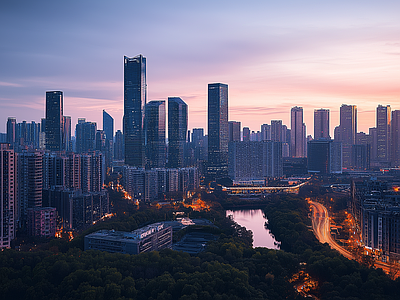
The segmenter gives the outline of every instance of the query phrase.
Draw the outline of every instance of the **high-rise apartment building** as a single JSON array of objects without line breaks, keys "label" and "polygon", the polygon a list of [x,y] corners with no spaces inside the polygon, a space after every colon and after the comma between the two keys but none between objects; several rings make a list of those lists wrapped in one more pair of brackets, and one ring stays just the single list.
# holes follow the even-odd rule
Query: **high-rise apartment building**
[{"label": "high-rise apartment building", "polygon": [[305,125],[303,122],[303,108],[295,106],[291,110],[291,148],[290,146],[291,152],[291,157],[306,157],[306,138]]},{"label": "high-rise apartment building", "polygon": [[317,109],[315,110],[314,111],[314,139],[317,140],[322,138],[323,139],[330,139],[330,134],[329,132],[330,128],[329,109]]},{"label": "high-rise apartment building", "polygon": [[257,136],[254,138],[250,140],[254,141],[264,141],[271,140],[271,125],[267,124],[262,124],[261,127],[260,138],[257,138]]},{"label": "high-rise apartment building", "polygon": [[391,131],[391,166],[394,167],[400,167],[400,110],[394,110],[393,112],[392,110]]},{"label": "high-rise apartment building", "polygon": [[271,120],[271,141],[279,142],[283,142],[284,141],[283,138],[282,130],[283,130],[282,120]]},{"label": "high-rise apartment building", "polygon": [[389,105],[386,106],[378,105],[376,112],[376,117],[377,139],[377,158],[378,162],[385,166],[390,166],[390,136],[391,114],[391,109]]},{"label": "high-rise apartment building", "polygon": [[282,151],[282,142],[266,141],[252,141],[248,142],[242,141],[244,142],[229,142],[229,176],[232,180],[241,181],[262,180],[268,177],[281,177],[283,174]]},{"label": "high-rise apartment building", "polygon": [[149,168],[160,168],[165,167],[166,159],[166,145],[165,141],[166,135],[166,118],[165,101],[151,101],[146,104],[145,109],[145,128],[146,132],[145,136],[146,150],[146,166]]},{"label": "high-rise apartment building", "polygon": [[18,209],[18,217],[21,226],[26,225],[27,217],[27,210],[30,208],[42,207],[43,172],[43,153],[39,151],[24,151],[17,154],[17,179],[18,183],[17,187]]},{"label": "high-rise apartment building", "polygon": [[169,97],[168,100],[168,167],[173,168],[184,167],[184,155],[185,147],[187,136],[188,112],[188,108],[186,103],[182,99],[178,97]]},{"label": "high-rise apartment building", "polygon": [[250,133],[251,135],[249,127],[243,127],[243,139],[241,140],[246,141],[250,141]]},{"label": "high-rise apartment building", "polygon": [[240,141],[241,139],[241,122],[233,121],[229,121],[228,124],[229,138],[229,142],[236,141]]},{"label": "high-rise apartment building", "polygon": [[144,136],[143,125],[144,111],[147,95],[146,70],[146,58],[141,55],[131,58],[124,56],[124,108],[123,127],[125,155],[125,163],[131,166],[141,167],[144,166]]},{"label": "high-rise apartment building", "polygon": [[0,249],[10,248],[11,242],[15,237],[16,228],[15,227],[15,222],[17,205],[16,200],[16,183],[15,160],[15,155],[9,144],[5,144],[0,144],[0,219]]},{"label": "high-rise apartment building", "polygon": [[209,180],[214,180],[220,178],[224,178],[228,176],[228,142],[229,138],[228,133],[228,85],[219,83],[208,84],[208,166],[207,171]]},{"label": "high-rise apartment building", "polygon": [[63,91],[46,91],[46,120],[45,124],[46,145],[46,149],[52,151],[63,151],[63,133],[64,129],[63,106]]},{"label": "high-rise apartment building", "polygon": [[79,120],[78,118],[78,123],[76,126],[76,153],[85,153],[96,150],[96,140],[97,124],[94,122],[86,122],[85,118],[80,118]]},{"label": "high-rise apartment building", "polygon": [[68,151],[66,152],[72,151],[71,129],[71,117],[69,116],[64,116],[63,133],[64,133],[63,138],[63,150]]},{"label": "high-rise apartment building", "polygon": [[343,104],[340,108],[340,126],[339,141],[342,142],[342,158],[343,162],[342,163],[343,167],[348,168],[352,166],[352,159],[351,155],[352,151],[352,146],[356,144],[357,122],[357,107],[354,105],[349,105]]}]

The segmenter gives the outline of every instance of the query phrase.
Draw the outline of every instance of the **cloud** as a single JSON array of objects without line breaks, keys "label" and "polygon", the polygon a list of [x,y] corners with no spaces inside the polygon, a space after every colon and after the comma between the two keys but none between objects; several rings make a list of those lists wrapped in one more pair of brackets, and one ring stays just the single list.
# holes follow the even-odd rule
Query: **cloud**
[{"label": "cloud", "polygon": [[6,82],[0,81],[0,86],[9,87],[22,87],[22,85],[15,83]]}]

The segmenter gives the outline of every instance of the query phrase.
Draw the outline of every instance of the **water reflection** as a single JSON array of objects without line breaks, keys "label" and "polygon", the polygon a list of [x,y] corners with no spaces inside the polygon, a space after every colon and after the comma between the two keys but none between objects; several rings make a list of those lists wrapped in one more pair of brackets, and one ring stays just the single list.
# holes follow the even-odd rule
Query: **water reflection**
[{"label": "water reflection", "polygon": [[270,230],[265,227],[265,223],[268,222],[262,210],[260,209],[249,209],[247,210],[234,210],[236,211],[229,210],[225,211],[227,216],[231,215],[234,221],[240,225],[246,227],[247,230],[251,230],[253,233],[253,247],[265,247],[271,249],[279,249],[280,242],[277,242],[274,237],[271,233]]}]

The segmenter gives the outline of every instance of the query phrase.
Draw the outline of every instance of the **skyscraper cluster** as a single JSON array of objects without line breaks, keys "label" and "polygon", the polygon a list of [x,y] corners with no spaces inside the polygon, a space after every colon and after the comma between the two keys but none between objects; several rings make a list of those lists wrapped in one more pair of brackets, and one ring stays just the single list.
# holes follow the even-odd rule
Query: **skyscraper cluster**
[{"label": "skyscraper cluster", "polygon": [[[109,212],[108,194],[103,187],[106,176],[114,172],[123,173],[123,184],[134,199],[145,201],[182,198],[189,192],[197,188],[202,180],[205,184],[215,181],[225,184],[230,180],[237,181],[261,180],[310,172],[324,174],[340,173],[344,170],[368,170],[374,168],[400,167],[400,110],[391,111],[391,107],[379,105],[376,110],[376,126],[365,133],[357,131],[357,106],[343,104],[340,108],[340,124],[335,127],[333,140],[330,133],[330,110],[321,108],[314,110],[314,137],[307,136],[303,107],[297,106],[290,109],[290,128],[281,121],[275,119],[261,125],[260,130],[253,131],[238,121],[229,120],[228,85],[221,83],[208,83],[208,107],[207,132],[202,128],[188,129],[189,107],[181,97],[169,97],[164,100],[147,101],[146,57],[139,55],[131,58],[124,55],[124,102],[123,130],[114,131],[114,118],[103,109],[103,129],[98,129],[96,123],[79,117],[73,133],[70,116],[64,116],[64,96],[62,91],[47,91],[45,98],[45,117],[39,122],[17,122],[16,117],[9,117],[6,124],[6,133],[0,134],[1,158],[1,217],[2,247],[9,247],[17,229],[34,234],[51,236],[53,231],[42,230],[41,226],[54,226],[53,216],[57,216],[57,228],[72,229],[88,226]],[[36,228],[31,228],[34,224],[43,224]]]}]

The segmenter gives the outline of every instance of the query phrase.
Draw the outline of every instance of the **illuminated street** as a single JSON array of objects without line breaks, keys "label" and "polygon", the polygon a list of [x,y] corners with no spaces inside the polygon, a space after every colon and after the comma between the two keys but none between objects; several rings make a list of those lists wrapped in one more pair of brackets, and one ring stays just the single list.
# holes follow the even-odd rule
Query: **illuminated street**
[{"label": "illuminated street", "polygon": [[355,257],[348,251],[336,243],[333,239],[330,233],[330,221],[327,209],[320,203],[311,201],[310,204],[312,208],[312,222],[313,230],[318,240],[322,243],[328,243],[332,249],[335,249],[345,257],[349,259],[355,259]]},{"label": "illuminated street", "polygon": [[[332,249],[336,250],[346,258],[354,260],[355,256],[350,252],[343,247],[337,244],[330,234],[330,219],[326,207],[319,203],[318,202],[310,201],[310,205],[312,209],[312,216],[311,214],[312,221],[312,225],[314,233],[318,240],[322,243],[328,243]],[[377,268],[381,268],[385,273],[389,274],[394,271],[389,264],[379,261],[375,260],[373,265]],[[397,271],[393,276],[398,277]]]}]

